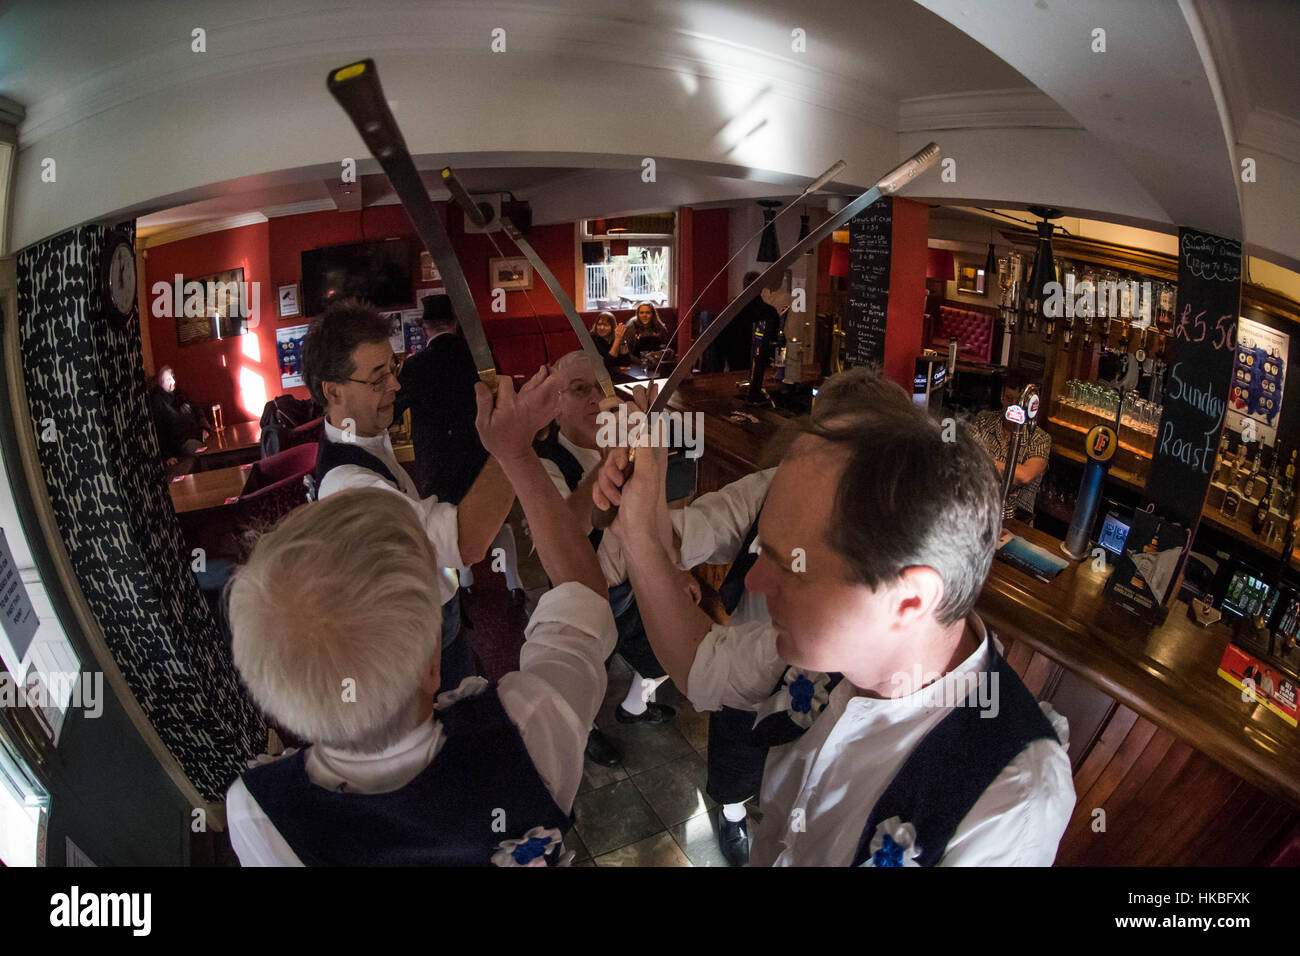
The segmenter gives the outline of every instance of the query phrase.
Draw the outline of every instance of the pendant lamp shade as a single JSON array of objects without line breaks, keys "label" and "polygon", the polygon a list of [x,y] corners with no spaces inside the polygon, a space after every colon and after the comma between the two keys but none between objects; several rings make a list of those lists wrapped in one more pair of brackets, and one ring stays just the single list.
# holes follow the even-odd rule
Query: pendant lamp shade
[{"label": "pendant lamp shade", "polygon": [[760,240],[756,261],[769,263],[777,261],[780,257],[780,251],[774,224],[775,210],[781,203],[775,200],[761,200],[757,203],[764,208],[764,219],[765,225]]}]

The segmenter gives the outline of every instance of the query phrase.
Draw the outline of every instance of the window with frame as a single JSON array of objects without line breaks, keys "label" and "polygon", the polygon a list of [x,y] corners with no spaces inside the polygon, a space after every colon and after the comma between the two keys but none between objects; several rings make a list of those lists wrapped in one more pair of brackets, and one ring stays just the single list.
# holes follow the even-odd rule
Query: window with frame
[{"label": "window with frame", "polygon": [[675,253],[675,214],[668,213],[654,216],[629,217],[623,220],[586,220],[579,231],[583,245],[600,242],[604,253],[603,261],[583,263],[581,298],[583,311],[631,309],[641,302],[650,302],[658,307],[675,305],[674,257]]}]

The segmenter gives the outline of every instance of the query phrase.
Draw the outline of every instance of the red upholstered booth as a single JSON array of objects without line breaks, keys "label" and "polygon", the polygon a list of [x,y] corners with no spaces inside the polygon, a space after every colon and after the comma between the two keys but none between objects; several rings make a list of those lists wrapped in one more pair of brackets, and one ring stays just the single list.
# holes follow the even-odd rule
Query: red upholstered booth
[{"label": "red upholstered booth", "polygon": [[[545,313],[534,316],[483,316],[483,326],[500,374],[513,376],[518,383],[531,377],[540,365],[554,363],[561,355],[580,348],[577,337],[562,313]],[[677,309],[660,307],[657,313],[671,333],[677,324]],[[612,310],[619,322],[632,322],[634,309]],[[589,329],[599,312],[579,312]]]},{"label": "red upholstered booth", "polygon": [[988,364],[991,359],[996,316],[993,310],[945,302],[940,307],[937,327],[933,330],[929,347],[945,352],[951,341],[955,339],[959,342],[958,361]]}]

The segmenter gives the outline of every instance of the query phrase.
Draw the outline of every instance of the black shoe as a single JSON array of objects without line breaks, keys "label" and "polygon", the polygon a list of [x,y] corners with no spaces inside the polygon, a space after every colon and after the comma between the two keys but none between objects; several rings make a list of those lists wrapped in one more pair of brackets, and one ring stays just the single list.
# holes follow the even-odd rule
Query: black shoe
[{"label": "black shoe", "polygon": [[746,821],[733,822],[720,815],[718,841],[722,854],[731,866],[738,867],[747,866],[749,859],[749,839],[746,826]]},{"label": "black shoe", "polygon": [[631,723],[644,722],[652,724],[663,724],[672,721],[676,715],[675,709],[670,706],[648,701],[645,711],[638,715],[634,715],[628,711],[620,704],[616,709],[616,720],[621,723]]},{"label": "black shoe", "polygon": [[601,766],[612,767],[622,765],[623,755],[621,748],[613,741],[597,729],[593,728],[590,732],[585,750],[586,757]]}]

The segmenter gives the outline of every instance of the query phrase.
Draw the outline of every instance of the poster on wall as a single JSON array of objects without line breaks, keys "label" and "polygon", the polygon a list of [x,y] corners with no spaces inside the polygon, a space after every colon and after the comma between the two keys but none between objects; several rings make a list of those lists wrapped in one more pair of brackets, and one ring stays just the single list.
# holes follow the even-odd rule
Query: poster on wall
[{"label": "poster on wall", "polygon": [[381,313],[382,318],[387,322],[389,343],[394,353],[402,353],[405,348],[405,335],[403,325],[403,311]]},{"label": "poster on wall", "polygon": [[413,355],[425,348],[426,343],[422,320],[423,309],[419,308],[406,310],[402,314],[402,320],[404,335],[404,351],[408,356]]},{"label": "poster on wall", "polygon": [[1279,415],[1282,403],[1289,343],[1289,335],[1252,320],[1239,317],[1237,329],[1237,343],[1230,394],[1226,414],[1226,427],[1239,432],[1253,424],[1256,440],[1269,445],[1275,444]]},{"label": "poster on wall", "polygon": [[309,328],[308,324],[276,329],[277,348],[282,387],[286,388],[304,385],[302,374],[302,341]]}]

